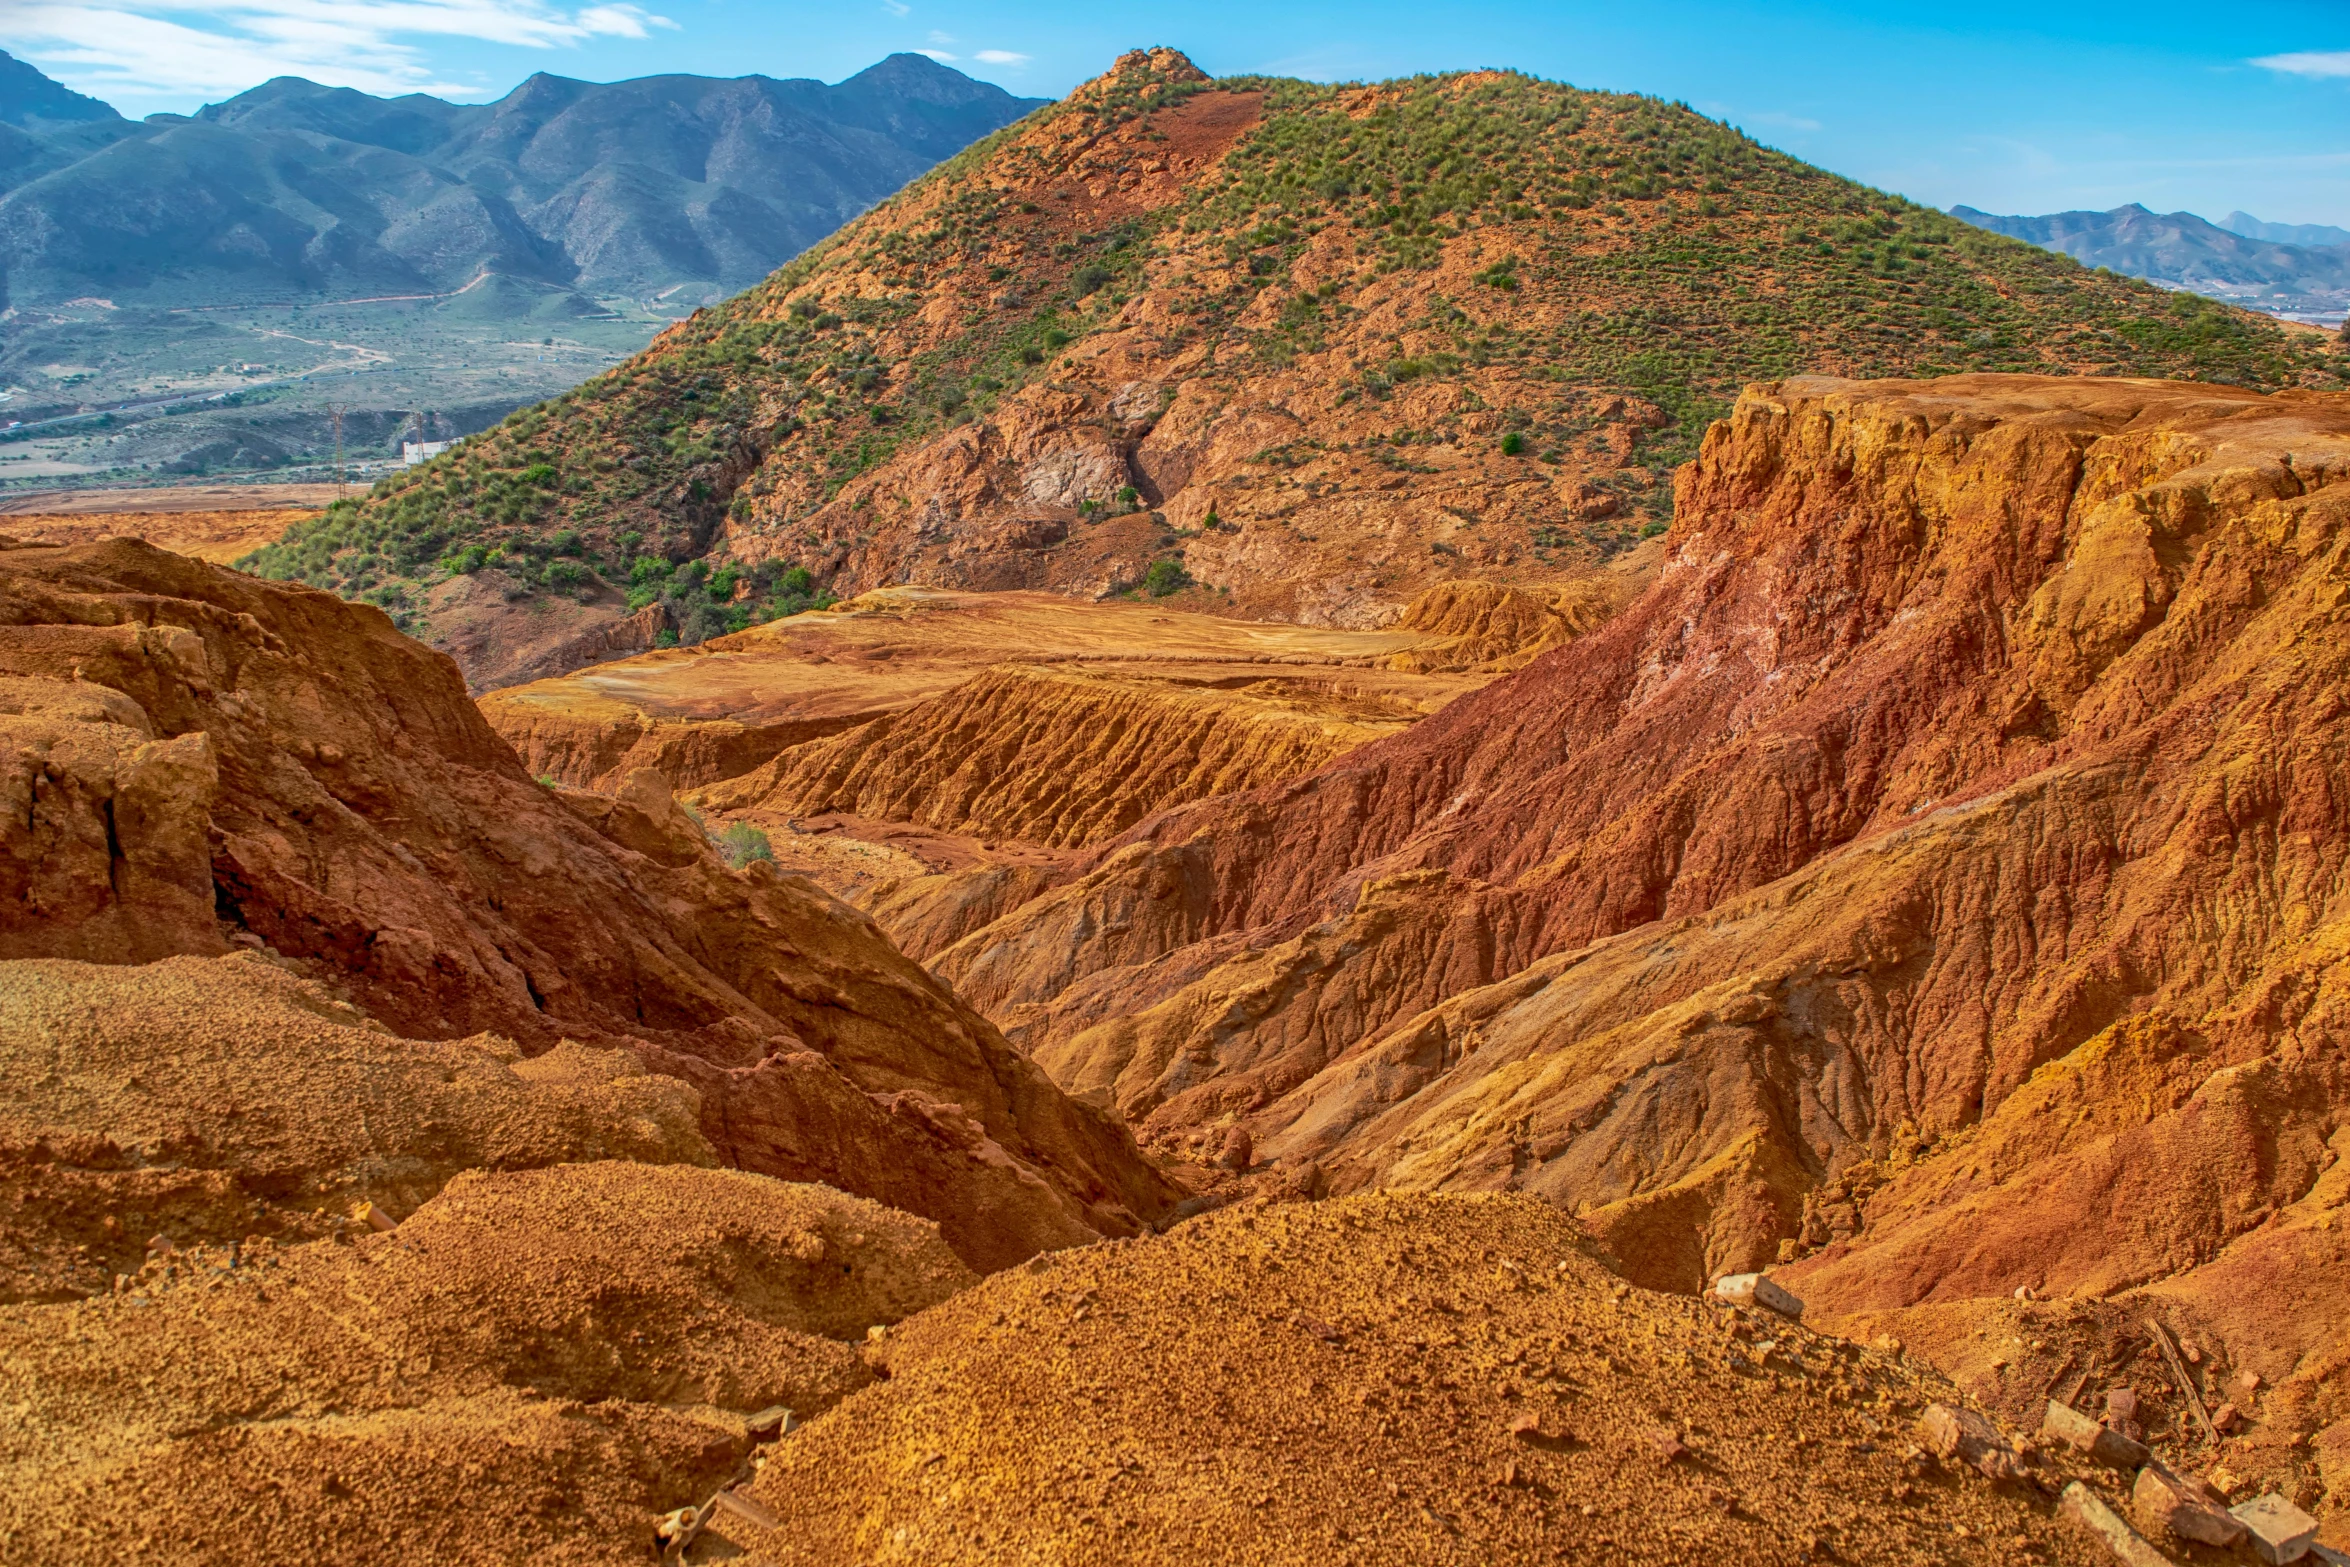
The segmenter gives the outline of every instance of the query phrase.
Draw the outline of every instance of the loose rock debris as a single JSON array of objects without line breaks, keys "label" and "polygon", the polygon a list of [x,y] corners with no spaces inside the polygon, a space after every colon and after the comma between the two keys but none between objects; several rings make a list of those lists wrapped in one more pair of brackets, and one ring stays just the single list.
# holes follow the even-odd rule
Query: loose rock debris
[{"label": "loose rock debris", "polygon": [[[1543,1563],[2032,1563],[2098,1567],[2105,1553],[2054,1515],[2069,1453],[2017,1454],[2028,1479],[1997,1484],[1908,1443],[1902,1433],[1953,1391],[1928,1367],[1808,1330],[1770,1310],[1629,1288],[1598,1264],[1573,1219],[1522,1197],[1377,1195],[1273,1206],[1244,1201],[1150,1239],[1063,1251],[897,1325],[873,1358],[889,1373],[773,1448],[747,1493],[779,1517],[781,1528],[735,1546],[780,1567],[820,1563],[1115,1563],[1122,1567]],[[1298,1329],[1300,1319],[1330,1324],[1335,1340]]]}]

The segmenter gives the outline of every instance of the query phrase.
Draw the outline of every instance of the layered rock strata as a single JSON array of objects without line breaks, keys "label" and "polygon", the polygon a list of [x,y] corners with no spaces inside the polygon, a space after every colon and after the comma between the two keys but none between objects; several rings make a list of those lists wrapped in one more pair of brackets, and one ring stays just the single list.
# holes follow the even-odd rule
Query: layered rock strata
[{"label": "layered rock strata", "polygon": [[2332,720],[2349,655],[2334,605],[2350,416],[2340,398],[2160,384],[1973,377],[1907,385],[1798,380],[1753,389],[1683,477],[1666,567],[1652,590],[1597,630],[1415,727],[1286,786],[1173,811],[1102,850],[1080,877],[963,939],[933,966],[1034,1048],[1062,1082],[1201,1147],[1240,1117],[1261,1156],[1314,1165],[1329,1184],[1526,1189],[1585,1213],[1638,1279],[1674,1287],[1881,1228],[1887,1250],[1819,1274],[1813,1292],[1836,1307],[2037,1288],[2099,1290],[2160,1277],[2213,1252],[2310,1188],[2345,1096],[2331,961],[2345,778]]},{"label": "layered rock strata", "polygon": [[749,774],[786,751],[920,708],[1004,664],[1132,678],[1175,693],[1263,693],[1268,710],[1304,710],[1359,723],[1394,725],[1423,715],[1482,682],[1478,665],[1587,616],[1531,608],[1532,600],[1467,584],[1421,622],[1355,632],[1247,623],[1141,603],[1089,605],[1042,593],[973,593],[917,588],[878,589],[830,611],[811,612],[697,647],[657,652],[486,695],[479,705],[533,773],[572,786],[610,791],[631,771],[651,768],[687,791]]}]

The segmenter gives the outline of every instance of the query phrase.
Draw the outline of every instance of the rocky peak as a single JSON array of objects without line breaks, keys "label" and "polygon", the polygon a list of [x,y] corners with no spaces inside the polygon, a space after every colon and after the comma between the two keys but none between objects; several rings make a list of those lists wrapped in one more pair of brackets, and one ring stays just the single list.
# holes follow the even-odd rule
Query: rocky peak
[{"label": "rocky peak", "polygon": [[1108,75],[1120,79],[1144,79],[1175,83],[1203,83],[1211,80],[1182,51],[1166,47],[1130,50],[1118,57]]}]

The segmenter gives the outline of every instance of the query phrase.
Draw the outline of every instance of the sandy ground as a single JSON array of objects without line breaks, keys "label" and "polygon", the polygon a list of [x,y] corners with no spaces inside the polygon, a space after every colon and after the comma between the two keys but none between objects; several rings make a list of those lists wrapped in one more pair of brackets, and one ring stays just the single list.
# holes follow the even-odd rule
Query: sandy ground
[{"label": "sandy ground", "polygon": [[279,505],[262,509],[239,510],[206,508],[177,511],[130,510],[112,511],[0,512],[0,535],[26,543],[61,545],[89,543],[113,536],[133,536],[162,548],[218,564],[227,564],[280,537],[289,526],[318,514],[312,507]]},{"label": "sandy ground", "polygon": [[0,500],[0,515],[37,514],[74,515],[100,513],[242,511],[287,509],[318,510],[340,496],[356,496],[364,492],[363,485],[283,484],[97,488],[39,491]]}]

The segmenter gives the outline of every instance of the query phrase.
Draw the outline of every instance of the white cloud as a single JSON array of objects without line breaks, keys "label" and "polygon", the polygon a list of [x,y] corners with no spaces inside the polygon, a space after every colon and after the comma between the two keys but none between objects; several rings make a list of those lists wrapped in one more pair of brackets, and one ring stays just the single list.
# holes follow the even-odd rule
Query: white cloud
[{"label": "white cloud", "polygon": [[898,17],[902,17],[910,14],[911,6],[903,0],[881,0],[882,7],[888,14]]},{"label": "white cloud", "polygon": [[1777,111],[1741,111],[1725,103],[1707,101],[1694,105],[1702,112],[1714,118],[1743,127],[1758,127],[1784,131],[1813,132],[1823,129],[1822,123],[1814,119]]},{"label": "white cloud", "polygon": [[984,49],[976,52],[975,59],[983,63],[1002,66],[1017,66],[1027,63],[1030,57],[1024,54],[1000,49]]},{"label": "white cloud", "polygon": [[2249,63],[2284,73],[2316,78],[2350,78],[2350,50],[2287,53],[2257,58]]},{"label": "white cloud", "polygon": [[940,30],[932,29],[927,36],[927,41],[934,46],[946,46],[957,41],[954,36]]},{"label": "white cloud", "polygon": [[943,50],[932,48],[925,48],[912,51],[943,63],[952,63],[959,58],[954,54]]},{"label": "white cloud", "polygon": [[588,8],[579,12],[575,18],[576,24],[591,34],[640,38],[648,36],[647,26],[677,30],[679,24],[667,18],[650,14],[632,4],[608,4]]},{"label": "white cloud", "polygon": [[52,0],[0,0],[0,43],[86,92],[128,98],[220,97],[243,91],[273,76],[294,75],[377,93],[429,92],[477,97],[475,86],[438,81],[412,38],[448,37],[530,48],[570,47],[597,36],[646,37],[650,28],[676,28],[677,23],[629,3],[597,3],[573,14],[541,0],[101,0],[95,4],[56,3]]}]

